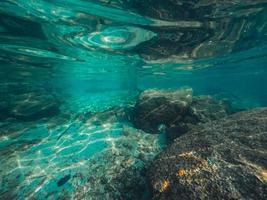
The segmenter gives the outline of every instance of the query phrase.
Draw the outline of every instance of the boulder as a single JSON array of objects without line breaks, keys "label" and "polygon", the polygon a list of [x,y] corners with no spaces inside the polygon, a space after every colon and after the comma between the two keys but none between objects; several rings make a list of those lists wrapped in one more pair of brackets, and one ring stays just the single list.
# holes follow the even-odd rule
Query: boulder
[{"label": "boulder", "polygon": [[59,111],[60,104],[58,100],[52,95],[51,94],[34,92],[28,92],[30,93],[25,93],[17,95],[14,95],[14,96],[10,103],[10,112],[9,110],[10,117],[25,121],[31,121],[40,119],[46,117],[50,117],[54,116],[58,114],[60,110]]},{"label": "boulder", "polygon": [[227,104],[222,101],[216,100],[208,96],[200,96],[192,97],[192,88],[183,88],[178,90],[146,90],[141,93],[133,110],[133,123],[137,128],[141,129],[146,132],[155,134],[165,132],[168,138],[171,141],[192,129],[196,125],[206,122],[225,117],[229,114],[229,110]]},{"label": "boulder", "polygon": [[261,108],[237,113],[225,118],[203,124],[195,128],[186,134],[176,139],[173,144],[157,156],[147,174],[148,179],[152,193],[154,199],[160,200],[199,199],[255,199],[259,200],[267,199],[267,109]]},{"label": "boulder", "polygon": [[225,117],[230,114],[232,109],[230,107],[226,102],[220,100],[216,100],[209,96],[198,96],[194,97],[193,95],[192,100],[192,101],[187,111],[183,117],[178,119],[178,120],[173,122],[168,125],[165,132],[166,132],[167,138],[171,141],[194,128],[196,126],[200,125],[200,124],[208,122]]},{"label": "boulder", "polygon": [[141,129],[149,133],[159,133],[159,126],[163,125],[167,126],[182,118],[188,113],[189,107],[192,101],[192,88],[184,88],[184,89],[172,91],[166,90],[156,90],[152,89],[146,90],[140,94],[134,109],[133,122],[136,127]]}]

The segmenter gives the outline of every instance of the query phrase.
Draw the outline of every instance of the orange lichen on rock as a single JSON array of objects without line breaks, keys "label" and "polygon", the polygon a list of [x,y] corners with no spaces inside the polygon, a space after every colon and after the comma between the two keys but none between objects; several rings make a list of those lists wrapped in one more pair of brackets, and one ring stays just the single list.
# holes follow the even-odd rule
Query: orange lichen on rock
[{"label": "orange lichen on rock", "polygon": [[195,152],[193,151],[188,151],[190,152],[186,152],[179,154],[179,156],[184,157],[193,157],[193,156]]},{"label": "orange lichen on rock", "polygon": [[178,177],[182,177],[186,175],[186,170],[182,168],[181,168],[177,170],[176,174]]},{"label": "orange lichen on rock", "polygon": [[258,178],[263,182],[267,182],[267,170],[265,169],[263,170],[259,170],[258,173]]},{"label": "orange lichen on rock", "polygon": [[163,181],[158,183],[157,185],[156,183],[156,188],[158,185],[159,191],[160,193],[161,191],[161,193],[166,191],[170,185],[170,182],[167,180],[163,180]]},{"label": "orange lichen on rock", "polygon": [[216,166],[213,164],[209,164],[209,162],[205,159],[195,157],[195,160],[198,162],[187,171],[192,174],[195,173],[197,173],[203,170],[210,171],[210,172],[214,172],[216,170]]},{"label": "orange lichen on rock", "polygon": [[214,164],[210,164],[208,160],[201,158],[197,157],[197,156],[190,152],[188,152],[184,154],[181,156],[185,156],[192,159],[196,161],[196,163],[191,165],[192,166],[185,168],[187,169],[180,167],[176,172],[176,176],[179,178],[186,176],[187,176],[188,179],[191,175],[201,172],[203,170],[213,172],[216,170],[216,166]]}]

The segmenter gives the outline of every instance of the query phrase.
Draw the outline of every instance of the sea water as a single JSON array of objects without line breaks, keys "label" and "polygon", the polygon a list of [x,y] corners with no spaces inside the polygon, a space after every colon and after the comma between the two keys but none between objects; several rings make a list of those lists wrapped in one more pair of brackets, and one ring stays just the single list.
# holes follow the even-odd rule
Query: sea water
[{"label": "sea water", "polygon": [[[245,1],[239,0],[213,1],[191,0],[185,1],[171,0],[13,0],[0,0],[0,173],[0,199],[148,199],[144,175],[146,166],[167,144],[162,134],[147,134],[136,129],[129,123],[114,115],[112,109],[131,108],[135,103],[140,92],[147,89],[177,89],[183,87],[191,87],[195,95],[209,95],[219,99],[227,99],[238,110],[267,106],[267,0]],[[120,180],[129,180],[128,186]]]}]

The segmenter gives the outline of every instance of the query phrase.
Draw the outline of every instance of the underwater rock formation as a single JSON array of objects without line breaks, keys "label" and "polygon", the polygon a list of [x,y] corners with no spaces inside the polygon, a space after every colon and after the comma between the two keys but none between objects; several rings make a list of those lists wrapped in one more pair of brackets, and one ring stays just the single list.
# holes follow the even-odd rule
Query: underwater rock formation
[{"label": "underwater rock formation", "polygon": [[152,165],[148,173],[148,177],[153,194],[153,199],[162,200],[169,199],[263,199],[267,199],[267,164],[266,160],[267,154],[267,109],[255,109],[247,111],[240,112],[228,117],[201,125],[187,134],[176,139],[171,146],[157,156]]},{"label": "underwater rock formation", "polygon": [[1,115],[0,119],[13,118],[24,121],[31,121],[36,120],[47,117],[51,117],[56,115],[60,112],[59,107],[60,107],[60,103],[53,95],[43,91],[37,92],[39,91],[33,91],[29,92],[25,92],[20,94],[11,94],[4,99],[3,103],[0,104]]},{"label": "underwater rock formation", "polygon": [[147,132],[152,133],[157,133],[160,125],[168,125],[172,123],[175,119],[179,118],[179,119],[187,113],[190,105],[192,101],[192,88],[188,88],[175,91],[153,90],[146,90],[140,94],[139,99],[138,99],[134,109],[134,115],[133,119],[135,126]]},{"label": "underwater rock formation", "polygon": [[222,118],[228,115],[228,110],[227,106],[224,102],[215,100],[208,96],[200,96],[192,97],[192,88],[181,88],[183,89],[173,91],[167,90],[146,90],[140,94],[139,98],[135,106],[133,116],[133,122],[136,127],[141,129],[149,133],[160,133],[164,131],[167,135],[170,140],[171,140],[185,133],[190,130],[196,125],[209,121]]}]

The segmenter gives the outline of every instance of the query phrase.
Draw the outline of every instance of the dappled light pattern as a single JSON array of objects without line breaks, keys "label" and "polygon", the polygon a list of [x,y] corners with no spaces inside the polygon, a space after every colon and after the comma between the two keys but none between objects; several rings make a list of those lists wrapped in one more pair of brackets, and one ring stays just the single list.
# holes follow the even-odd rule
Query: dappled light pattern
[{"label": "dappled light pattern", "polygon": [[[123,192],[123,185],[115,179],[114,173],[121,177],[127,168],[136,168],[134,172],[135,176],[126,176],[127,178],[123,184],[133,184],[131,179],[136,178],[137,183],[136,190],[145,185],[144,181],[140,183],[141,172],[145,163],[152,159],[162,147],[158,136],[147,135],[120,122],[116,122],[113,115],[115,111],[111,111],[97,114],[66,115],[62,114],[44,121],[45,122],[32,122],[22,123],[18,121],[14,121],[13,123],[1,124],[1,148],[0,152],[1,158],[1,197],[6,199],[29,198],[38,198],[40,195],[45,198],[51,199],[60,198],[89,197],[91,194],[96,193],[95,199],[114,195],[113,190],[109,190],[103,180],[114,180],[109,183],[112,187],[117,187],[118,191]],[[117,198],[121,198],[123,194],[117,194]],[[136,195],[141,198],[143,193]],[[133,170],[128,170],[132,173]]]}]

